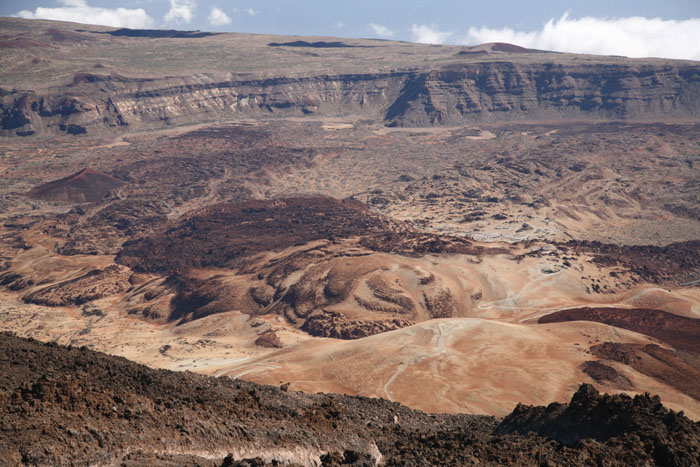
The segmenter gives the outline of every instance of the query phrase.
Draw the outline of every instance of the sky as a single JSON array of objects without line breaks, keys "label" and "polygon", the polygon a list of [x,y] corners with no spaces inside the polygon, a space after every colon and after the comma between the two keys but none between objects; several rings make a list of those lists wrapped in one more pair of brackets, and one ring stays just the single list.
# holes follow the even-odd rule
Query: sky
[{"label": "sky", "polygon": [[0,0],[0,16],[49,19],[134,28],[157,28],[294,35],[377,38],[437,44],[474,45],[487,42],[506,42],[537,49],[636,57],[658,57],[700,60],[700,0],[443,0],[422,1],[400,0],[356,0],[340,2],[329,0],[16,0]]}]

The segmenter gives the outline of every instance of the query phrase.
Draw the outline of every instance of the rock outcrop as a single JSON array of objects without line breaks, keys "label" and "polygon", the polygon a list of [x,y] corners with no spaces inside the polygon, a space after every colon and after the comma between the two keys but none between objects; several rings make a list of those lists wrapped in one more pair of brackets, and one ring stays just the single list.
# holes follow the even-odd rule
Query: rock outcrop
[{"label": "rock outcrop", "polygon": [[536,120],[646,120],[662,115],[666,118],[700,118],[700,65],[669,61],[667,65],[646,65],[620,59],[620,64],[556,64],[544,62],[540,53],[529,63],[490,62],[453,65],[418,71],[311,76],[298,78],[276,77],[257,80],[243,79],[239,76],[183,76],[175,78],[126,78],[115,74],[105,75],[76,73],[71,83],[44,91],[0,90],[0,132],[5,136],[56,133],[80,134],[97,132],[160,128],[164,126],[256,116],[286,116],[355,114],[393,126],[418,127],[499,121]]},{"label": "rock outcrop", "polygon": [[574,395],[569,404],[551,404],[547,407],[535,407],[519,405],[498,426],[494,433],[502,435],[516,433],[523,435],[534,433],[567,446],[591,445],[593,440],[603,443],[612,443],[630,448],[630,453],[621,453],[626,458],[618,458],[620,462],[627,463],[626,455],[643,453],[652,464],[668,466],[692,465],[700,461],[700,450],[697,424],[678,414],[664,408],[658,396],[640,395],[632,397],[625,395],[601,395],[592,385],[583,384]]},{"label": "rock outcrop", "polygon": [[568,119],[614,119],[637,120],[660,114],[682,117],[699,117],[700,66],[632,66],[627,64],[611,65],[556,65],[544,62],[524,65],[512,63],[477,63],[464,66],[454,66],[413,75],[404,80],[400,96],[387,111],[385,118],[388,124],[396,126],[429,126],[439,124],[462,124],[467,122]]}]

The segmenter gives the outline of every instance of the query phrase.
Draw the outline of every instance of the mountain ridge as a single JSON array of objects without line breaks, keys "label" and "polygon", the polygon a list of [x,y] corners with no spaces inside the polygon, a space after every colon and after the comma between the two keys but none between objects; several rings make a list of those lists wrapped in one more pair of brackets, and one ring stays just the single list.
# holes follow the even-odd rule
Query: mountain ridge
[{"label": "mountain ridge", "polygon": [[[441,46],[388,42],[379,46],[361,38],[324,43],[344,45],[331,47],[304,47],[315,52],[301,52],[282,36],[229,34],[172,36],[171,32],[159,39],[112,36],[59,23],[48,29],[40,22],[0,19],[15,40],[48,40],[47,47],[12,49],[17,59],[44,74],[49,85],[30,80],[24,90],[0,88],[0,135],[5,136],[30,136],[36,134],[67,134],[121,133],[238,118],[329,116],[353,114],[391,126],[412,127],[523,120],[614,120],[637,121],[657,118],[700,119],[700,64],[692,61],[641,59],[542,52],[505,44],[483,44],[475,47]],[[87,59],[68,68],[45,51],[54,47],[69,53],[78,49]],[[133,53],[133,59],[101,64],[100,53],[118,46]],[[192,64],[187,71],[158,69],[199,49],[201,57],[185,57]],[[159,50],[165,60],[155,63],[138,50],[143,39]],[[81,35],[85,40],[53,40],[68,35]],[[9,81],[12,69],[0,74],[0,83]],[[349,64],[360,53],[366,65]],[[270,68],[270,63],[280,63],[281,69]],[[8,26],[24,27],[17,32]],[[231,68],[231,59],[240,66]]]}]

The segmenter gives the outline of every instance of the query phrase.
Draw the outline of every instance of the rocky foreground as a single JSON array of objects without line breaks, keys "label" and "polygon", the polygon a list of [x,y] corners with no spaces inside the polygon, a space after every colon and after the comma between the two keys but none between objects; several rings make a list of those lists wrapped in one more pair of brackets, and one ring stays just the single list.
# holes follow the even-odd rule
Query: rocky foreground
[{"label": "rocky foreground", "polygon": [[275,465],[279,463],[310,465],[436,465],[502,464],[523,465],[653,465],[688,466],[700,464],[700,424],[665,408],[657,396],[600,395],[591,385],[582,385],[568,404],[553,403],[546,407],[518,406],[504,419],[473,415],[430,415],[384,400],[324,394],[309,395],[243,381],[152,369],[123,359],[80,348],[62,347],[4,334],[0,336],[0,457],[11,465]]}]

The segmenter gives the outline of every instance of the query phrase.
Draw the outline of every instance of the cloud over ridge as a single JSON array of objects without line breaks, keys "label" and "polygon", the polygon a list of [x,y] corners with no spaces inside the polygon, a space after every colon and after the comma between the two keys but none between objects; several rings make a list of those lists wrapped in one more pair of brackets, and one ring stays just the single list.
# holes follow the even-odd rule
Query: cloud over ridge
[{"label": "cloud over ridge", "polygon": [[387,27],[380,24],[372,23],[372,22],[368,24],[370,28],[378,37],[391,37],[395,35],[395,31]]},{"label": "cloud over ridge", "polygon": [[194,17],[194,12],[196,8],[196,0],[170,0],[170,9],[165,16],[164,19],[167,23],[174,24],[190,23]]},{"label": "cloud over ridge", "polygon": [[214,26],[220,26],[229,24],[233,21],[231,19],[224,11],[217,7],[212,7],[211,12],[208,18],[209,23]]},{"label": "cloud over ridge", "polygon": [[454,34],[454,32],[448,31],[440,31],[437,26],[433,24],[431,25],[423,25],[413,24],[411,28],[411,35],[413,42],[431,44],[445,44]]},{"label": "cloud over ridge", "polygon": [[540,30],[530,31],[517,31],[508,27],[494,29],[483,26],[479,28],[470,27],[465,38],[459,42],[472,45],[490,42],[507,42],[530,48],[565,52],[607,55],[622,55],[632,57],[657,57],[700,60],[700,17],[684,20],[665,20],[658,18],[632,17],[611,19],[605,18],[585,17],[578,19],[571,19],[567,13],[558,19],[550,19]]},{"label": "cloud over ridge", "polygon": [[88,6],[87,0],[63,0],[59,2],[64,6],[54,8],[38,7],[33,11],[25,10],[18,12],[15,16],[28,19],[43,19],[101,25],[114,27],[139,28],[149,28],[154,26],[154,21],[143,8],[132,9],[120,8],[112,9]]}]

